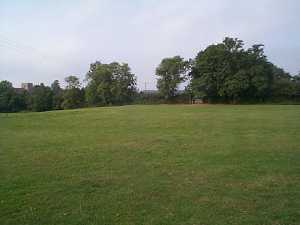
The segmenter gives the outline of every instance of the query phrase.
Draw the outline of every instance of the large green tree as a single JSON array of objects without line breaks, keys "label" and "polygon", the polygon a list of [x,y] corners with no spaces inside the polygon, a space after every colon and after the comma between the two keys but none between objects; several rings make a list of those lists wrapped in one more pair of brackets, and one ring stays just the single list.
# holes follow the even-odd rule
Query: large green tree
[{"label": "large green tree", "polygon": [[252,101],[264,101],[271,93],[271,87],[273,79],[272,66],[267,60],[266,56],[264,54],[263,45],[254,45],[248,49],[243,49],[243,41],[231,38],[225,38],[222,43],[208,46],[204,51],[199,52],[194,61],[190,75],[191,75],[191,84],[192,92],[195,97],[203,98],[209,101],[231,102]]},{"label": "large green tree", "polygon": [[53,108],[56,109],[60,109],[62,108],[63,98],[63,89],[61,88],[58,80],[55,80],[51,85],[51,89],[53,93]]},{"label": "large green tree", "polygon": [[11,83],[7,81],[1,81],[0,84],[0,112],[16,112],[27,109],[26,100],[27,96],[27,92],[22,90],[16,91],[13,87]]},{"label": "large green tree", "polygon": [[0,84],[0,112],[8,112],[12,111],[11,102],[15,94],[14,91],[12,84],[8,81],[1,81]]},{"label": "large green tree", "polygon": [[300,71],[299,74],[295,76],[292,78],[292,82],[294,83],[295,87],[295,96],[298,101],[300,101]]},{"label": "large green tree", "polygon": [[86,88],[86,99],[89,105],[104,105],[119,104],[123,104],[131,102],[136,91],[136,77],[131,71],[130,67],[124,63],[122,64],[115,62],[108,64],[104,64],[98,61],[90,65],[90,69],[86,76],[86,80],[89,82]]},{"label": "large green tree", "polygon": [[156,69],[156,75],[158,76],[157,83],[157,87],[160,93],[164,98],[165,100],[169,100],[176,96],[178,89],[178,85],[186,79],[186,73],[188,70],[189,66],[189,62],[184,60],[182,57],[178,56],[173,56],[175,57],[168,58],[164,58]]},{"label": "large green tree", "polygon": [[67,83],[66,88],[64,91],[63,97],[64,99],[62,105],[63,108],[66,109],[71,109],[78,108],[83,106],[83,91],[81,88],[81,84],[79,78],[75,76],[69,76],[65,78],[65,82]]},{"label": "large green tree", "polygon": [[53,98],[53,94],[51,88],[47,86],[46,86],[42,83],[39,85],[34,86],[30,94],[29,101],[29,108],[34,111],[45,111],[52,110],[53,103],[52,102]]},{"label": "large green tree", "polygon": [[0,82],[0,112],[9,112],[11,111],[10,102],[14,92],[12,84],[8,81],[5,80]]},{"label": "large green tree", "polygon": [[272,91],[272,95],[273,99],[277,100],[290,99],[294,97],[297,93],[297,85],[295,81],[295,77],[291,76],[289,73],[285,72],[282,68],[278,68],[277,66],[273,65],[273,76]]}]

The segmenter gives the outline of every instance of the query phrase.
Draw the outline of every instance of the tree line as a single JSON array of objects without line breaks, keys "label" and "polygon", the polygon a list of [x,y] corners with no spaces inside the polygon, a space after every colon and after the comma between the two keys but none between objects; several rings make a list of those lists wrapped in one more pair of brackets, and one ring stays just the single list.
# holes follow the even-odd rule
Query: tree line
[{"label": "tree line", "polygon": [[29,91],[25,90],[17,91],[9,81],[0,81],[0,112],[15,112],[24,110],[35,111],[44,111],[64,109],[71,109],[89,106],[99,106],[128,104],[132,102],[137,91],[136,86],[136,76],[131,71],[128,65],[124,63],[122,64],[115,62],[108,64],[104,64],[98,61],[90,65],[90,69],[86,76],[87,86],[83,88],[82,84],[77,76],[69,76],[65,78],[66,86],[64,89],[61,87],[59,81],[55,80],[50,87],[43,84],[36,85]]},{"label": "tree line", "polygon": [[201,99],[205,102],[226,103],[252,103],[282,101],[299,101],[300,95],[300,74],[292,76],[284,70],[269,62],[264,52],[263,45],[257,44],[247,49],[244,48],[244,43],[242,40],[226,37],[222,43],[214,44],[209,46],[204,50],[199,52],[194,59],[185,60],[179,56],[163,59],[155,72],[159,77],[157,86],[162,96],[167,100],[175,99],[178,94],[178,87],[181,82],[188,81],[185,91],[195,98]]},{"label": "tree line", "polygon": [[[71,109],[89,106],[121,105],[134,103],[174,102],[182,96],[187,96],[186,101],[193,99],[201,99],[205,102],[212,103],[251,103],[285,101],[291,101],[296,102],[300,100],[300,74],[293,76],[270,62],[264,53],[264,45],[258,44],[246,49],[242,40],[226,37],[222,43],[214,44],[199,52],[195,58],[186,60],[179,56],[164,58],[157,67],[155,73],[157,77],[157,93],[147,94],[143,92],[138,92],[136,85],[136,76],[132,73],[128,64],[115,62],[105,64],[98,61],[91,64],[85,78],[87,84],[84,88],[78,77],[74,76],[65,77],[66,87],[62,88],[57,79],[49,86],[42,84],[36,85],[29,91],[15,89],[9,81],[0,81],[0,112],[37,111],[43,111],[65,109]],[[182,83],[186,84],[185,90],[180,92],[178,87]]]}]

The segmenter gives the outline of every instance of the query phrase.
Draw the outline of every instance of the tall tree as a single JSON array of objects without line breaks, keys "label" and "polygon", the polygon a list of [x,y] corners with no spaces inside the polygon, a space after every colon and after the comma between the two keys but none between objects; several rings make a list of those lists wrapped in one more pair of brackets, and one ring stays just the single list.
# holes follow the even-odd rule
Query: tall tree
[{"label": "tall tree", "polygon": [[231,38],[225,38],[222,43],[208,46],[204,51],[199,52],[192,67],[191,74],[191,85],[194,96],[203,98],[209,101],[235,102],[246,101],[263,101],[271,94],[272,74],[272,66],[267,60],[263,50],[263,45],[254,45],[250,48],[246,50],[243,47],[243,41]]},{"label": "tall tree", "polygon": [[66,76],[65,81],[67,84],[66,88],[69,89],[78,88],[78,90],[81,86],[81,85],[80,81],[78,77],[74,76],[71,76],[73,75],[67,77]]},{"label": "tall tree", "polygon": [[86,76],[88,83],[86,90],[86,99],[89,105],[102,105],[119,104],[123,104],[131,102],[134,94],[136,90],[136,76],[132,73],[128,64],[122,64],[115,62],[108,64],[104,64],[98,61],[90,65],[90,69]]},{"label": "tall tree", "polygon": [[11,83],[7,81],[1,81],[0,84],[0,112],[8,112],[12,111],[11,102],[14,96],[14,91],[13,87]]},{"label": "tall tree", "polygon": [[71,109],[78,108],[83,106],[83,90],[81,89],[81,85],[78,77],[74,76],[69,76],[65,78],[65,82],[67,83],[66,89],[64,92],[63,98],[64,98],[62,105],[63,108],[66,109]]},{"label": "tall tree", "polygon": [[295,86],[295,96],[299,102],[300,100],[300,73],[299,71],[298,75],[294,76],[292,79],[293,82]]},{"label": "tall tree", "polygon": [[182,57],[178,56],[173,56],[175,57],[168,58],[164,58],[156,69],[156,74],[158,77],[157,83],[157,87],[161,95],[167,100],[169,100],[177,94],[178,89],[178,85],[186,79],[186,73],[189,67],[189,62],[184,60]]},{"label": "tall tree", "polygon": [[109,64],[102,64],[101,62],[97,61],[95,63],[90,64],[90,69],[86,76],[86,80],[88,81],[88,84],[86,88],[86,99],[89,105],[105,105],[112,104],[114,101],[113,97],[114,98],[112,89],[114,84],[113,77],[113,75],[110,67]]},{"label": "tall tree", "polygon": [[63,98],[63,92],[62,88],[61,88],[58,80],[55,80],[51,85],[51,89],[53,93],[53,108],[56,109],[60,109],[62,108]]},{"label": "tall tree", "polygon": [[45,111],[52,110],[52,106],[53,106],[52,100],[53,96],[51,88],[46,86],[42,83],[39,85],[34,86],[30,94],[30,108],[31,110],[40,112],[41,111]]},{"label": "tall tree", "polygon": [[136,92],[136,79],[135,75],[131,72],[131,70],[127,63],[120,64],[116,62],[110,64],[113,76],[113,83],[112,92],[114,96],[114,99],[115,103],[119,104],[123,104],[130,103],[133,99],[134,95]]},{"label": "tall tree", "polygon": [[22,91],[22,90],[17,92],[13,87],[11,83],[7,81],[1,81],[0,84],[0,112],[16,112],[27,109],[26,101],[27,95],[28,94],[26,91]]},{"label": "tall tree", "polygon": [[27,91],[23,90],[22,90],[18,92],[15,91],[10,101],[9,107],[10,105],[10,111],[13,112],[18,112],[23,110],[27,110],[28,108],[27,104],[28,100],[29,93]]},{"label": "tall tree", "polygon": [[272,87],[272,95],[273,99],[276,99],[281,100],[285,98],[290,98],[296,94],[296,83],[292,81],[295,79],[288,73],[286,72],[281,68],[276,67],[278,66],[272,65],[273,78]]}]

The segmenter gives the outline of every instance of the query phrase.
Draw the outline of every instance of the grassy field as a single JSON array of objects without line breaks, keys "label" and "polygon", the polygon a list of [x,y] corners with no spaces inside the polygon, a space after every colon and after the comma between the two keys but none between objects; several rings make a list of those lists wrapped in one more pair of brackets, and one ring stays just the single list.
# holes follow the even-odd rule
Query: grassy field
[{"label": "grassy field", "polygon": [[179,105],[173,106],[162,105],[158,106],[133,106],[98,108],[37,113],[0,114],[0,225],[47,225],[74,224],[78,225],[101,224],[171,225],[175,224],[182,225],[196,224],[201,225],[247,224],[252,225],[293,225],[300,224],[300,106],[189,106]]}]

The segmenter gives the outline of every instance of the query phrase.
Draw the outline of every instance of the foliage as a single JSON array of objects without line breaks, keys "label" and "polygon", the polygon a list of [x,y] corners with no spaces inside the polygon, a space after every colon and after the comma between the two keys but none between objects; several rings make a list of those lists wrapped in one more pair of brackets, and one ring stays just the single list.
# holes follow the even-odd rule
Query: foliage
[{"label": "foliage", "polygon": [[66,76],[65,81],[67,84],[66,88],[69,89],[80,89],[81,85],[81,84],[78,77],[74,76],[71,76],[73,75],[67,77]]},{"label": "foliage", "polygon": [[[223,42],[211,45],[198,53],[195,59],[186,60],[179,56],[164,58],[156,69],[157,83],[158,92],[152,93],[146,91],[138,92],[136,85],[136,76],[132,73],[128,64],[115,62],[107,64],[97,61],[91,64],[86,77],[87,85],[83,88],[78,77],[69,75],[65,80],[67,84],[65,89],[61,88],[58,79],[51,84],[51,88],[42,84],[37,86],[31,91],[13,88],[12,84],[7,81],[0,81],[0,112],[16,112],[24,110],[43,111],[55,109],[71,109],[86,106],[122,105],[131,103],[144,104],[175,103],[189,103],[194,98],[201,98],[207,102],[240,103],[283,102],[300,103],[300,74],[293,76],[275,65],[268,61],[262,44],[258,44],[246,49],[243,41],[236,38],[226,37]],[[187,84],[184,91],[180,91],[178,87],[185,81]]]},{"label": "foliage", "polygon": [[90,69],[86,76],[88,83],[86,90],[86,99],[89,105],[102,105],[123,104],[132,102],[134,94],[136,93],[136,77],[131,71],[130,67],[126,64],[120,64],[115,62],[108,64],[104,64],[98,61],[90,65]]},{"label": "foliage", "polygon": [[134,104],[160,104],[164,102],[161,96],[158,91],[148,90],[149,91],[145,90],[147,91],[142,91],[136,94]]},{"label": "foliage", "polygon": [[58,80],[55,80],[51,85],[51,89],[53,93],[53,109],[59,110],[57,109],[62,109],[63,99],[64,101],[63,96],[63,89],[61,88]]},{"label": "foliage", "polygon": [[43,111],[47,111],[52,109],[53,105],[53,96],[51,88],[46,86],[42,83],[39,85],[34,86],[30,94],[29,99],[29,109],[33,110],[31,111],[36,111],[38,112]]},{"label": "foliage", "polygon": [[17,112],[23,110],[25,110],[27,106],[26,105],[26,98],[27,94],[25,91],[17,92],[13,87],[11,83],[7,81],[1,81],[0,84],[0,112]]},{"label": "foliage", "polygon": [[299,99],[300,97],[300,73],[299,71],[299,75],[294,76],[292,79],[293,82],[295,86],[295,94]]},{"label": "foliage", "polygon": [[273,81],[272,88],[272,97],[276,99],[276,98],[283,99],[289,99],[296,95],[297,91],[297,87],[296,82],[293,82],[293,78],[294,79],[290,74],[285,72],[284,70],[273,65],[274,83]]},{"label": "foliage", "polygon": [[248,101],[263,101],[271,95],[272,73],[272,66],[267,60],[264,54],[263,45],[254,45],[248,49],[243,48],[244,42],[238,39],[226,38],[223,43],[211,45],[203,51],[199,52],[193,64],[192,69],[190,74],[191,78],[191,86],[194,96],[203,98],[209,101],[235,102]]},{"label": "foliage", "polygon": [[63,99],[62,107],[65,109],[71,109],[78,108],[83,106],[83,101],[84,101],[83,97],[84,95],[84,91],[81,89],[81,85],[78,77],[74,76],[69,76],[65,78],[65,82],[67,83],[66,89],[63,94]]},{"label": "foliage", "polygon": [[168,58],[164,58],[156,69],[156,75],[159,77],[157,81],[157,87],[161,95],[167,100],[169,100],[176,96],[178,89],[178,85],[186,79],[186,73],[189,67],[189,63],[188,61],[184,61],[184,59],[179,56],[173,56],[175,57]]},{"label": "foliage", "polygon": [[7,112],[11,111],[11,101],[14,95],[14,91],[11,83],[7,81],[1,81],[0,84],[0,112]]}]

